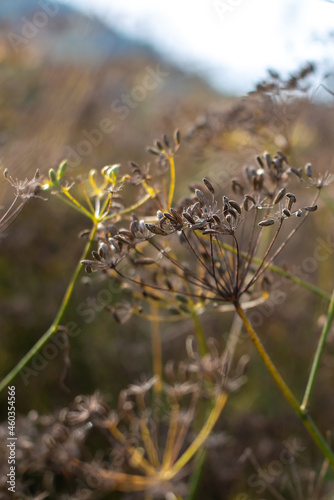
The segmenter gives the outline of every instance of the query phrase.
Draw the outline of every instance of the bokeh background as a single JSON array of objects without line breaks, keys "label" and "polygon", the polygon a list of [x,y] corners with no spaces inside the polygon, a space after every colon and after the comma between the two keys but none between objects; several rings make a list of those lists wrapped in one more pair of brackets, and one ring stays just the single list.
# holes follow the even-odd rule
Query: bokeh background
[{"label": "bokeh background", "polygon": [[[76,176],[118,162],[126,172],[130,159],[142,164],[150,160],[145,148],[156,138],[179,127],[183,141],[177,160],[177,198],[187,194],[188,185],[206,176],[228,188],[230,177],[264,151],[282,150],[298,169],[310,161],[317,172],[334,171],[333,148],[333,28],[334,4],[320,0],[297,1],[155,2],[75,1],[0,0],[0,155],[2,172],[6,167],[13,178],[32,177],[37,167],[44,175],[66,157]],[[4,376],[50,326],[84,245],[78,234],[88,226],[85,219],[54,199],[32,199],[0,239],[0,373]],[[98,389],[112,406],[120,390],[150,370],[151,352],[148,324],[132,320],[119,326],[104,309],[89,322],[77,311],[107,285],[82,275],[64,320],[77,322],[82,332],[71,340],[70,349],[48,363],[47,367],[26,386],[19,376],[16,381],[18,415],[24,416],[33,409],[42,414],[58,411],[78,394],[89,394]],[[238,458],[249,445],[261,462],[270,459],[278,442],[296,434],[308,444],[301,465],[319,467],[319,458],[253,351],[250,341],[245,341],[238,352],[252,354],[247,386],[231,400],[220,429],[229,436],[227,448],[215,450],[201,487],[212,498],[232,498],[245,489],[248,467],[239,465]],[[265,313],[259,332],[297,394],[301,395],[327,303],[302,289],[283,281],[279,286],[287,298],[269,314]],[[330,293],[333,282],[333,189],[330,185],[317,215],[304,226],[282,256],[279,263]],[[332,333],[320,372],[312,409],[320,428],[333,428],[334,345]],[[163,360],[183,358],[185,337],[192,333],[192,324],[184,322],[176,326],[163,326]],[[233,316],[205,317],[206,332],[223,344],[221,333],[229,332]],[[320,238],[329,257],[311,269],[294,267],[313,255],[316,238]],[[261,80],[277,83],[276,70],[288,90],[270,93],[253,92]],[[13,188],[0,176],[0,204],[4,212],[13,198]],[[293,82],[311,63],[315,69],[294,89]],[[6,417],[5,396],[1,400],[1,416]],[[71,362],[63,379],[67,354]],[[116,293],[112,305],[119,299]]]}]

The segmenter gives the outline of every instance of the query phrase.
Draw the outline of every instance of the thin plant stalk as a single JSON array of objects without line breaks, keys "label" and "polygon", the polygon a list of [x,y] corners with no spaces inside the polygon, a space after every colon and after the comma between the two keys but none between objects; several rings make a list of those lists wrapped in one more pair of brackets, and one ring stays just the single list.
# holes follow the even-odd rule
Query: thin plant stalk
[{"label": "thin plant stalk", "polygon": [[82,269],[81,260],[84,260],[88,255],[91,249],[97,229],[97,222],[95,222],[90,233],[88,241],[84,249],[82,256],[79,261],[74,272],[67,288],[64,296],[56,316],[53,322],[49,328],[39,340],[35,344],[23,357],[17,364],[0,383],[0,392],[12,382],[12,381],[18,374],[32,359],[37,353],[56,332],[59,326],[67,308],[76,282]]},{"label": "thin plant stalk", "polygon": [[151,322],[152,342],[152,357],[153,371],[154,375],[158,378],[157,382],[154,386],[154,391],[157,393],[161,393],[162,387],[162,358],[161,335],[159,313],[159,307],[157,303],[151,300],[151,310],[152,314],[155,318],[155,320]]},{"label": "thin plant stalk", "polygon": [[256,333],[239,303],[235,303],[235,308],[243,323],[258,352],[265,364],[268,370],[273,377],[281,391],[292,407],[301,419],[304,425],[323,454],[323,456],[327,458],[332,468],[334,469],[334,453],[330,448],[327,442],[324,438],[307,412],[300,406],[298,401],[289,388],[281,376]]},{"label": "thin plant stalk", "polygon": [[167,210],[169,211],[171,207],[174,195],[175,185],[175,165],[174,158],[171,154],[169,157],[170,169],[170,182],[168,198],[167,206]]},{"label": "thin plant stalk", "polygon": [[214,406],[208,418],[200,431],[194,440],[188,448],[174,464],[165,474],[165,479],[171,479],[187,464],[203,445],[206,440],[211,433],[227,401],[228,397],[227,393],[221,393],[218,397]]},{"label": "thin plant stalk", "polygon": [[315,355],[313,361],[310,373],[301,407],[304,411],[307,408],[314,385],[316,377],[319,367],[323,351],[324,350],[327,338],[334,316],[334,288],[332,294],[327,314],[326,321],[323,327],[318,343]]}]

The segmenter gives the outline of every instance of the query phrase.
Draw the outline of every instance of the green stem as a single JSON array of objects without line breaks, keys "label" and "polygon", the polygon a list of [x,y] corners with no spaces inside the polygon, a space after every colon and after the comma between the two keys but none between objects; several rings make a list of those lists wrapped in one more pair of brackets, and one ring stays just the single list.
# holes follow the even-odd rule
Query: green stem
[{"label": "green stem", "polygon": [[164,479],[169,480],[176,476],[176,475],[192,458],[203,445],[212,431],[226,403],[228,396],[226,393],[221,393],[218,397],[212,410],[208,418],[198,434],[194,440],[189,446],[188,448],[174,464],[169,470],[164,473]]},{"label": "green stem", "polygon": [[0,394],[4,388],[9,385],[12,381],[19,373],[32,359],[57,330],[63,317],[68,305],[76,282],[82,268],[81,260],[84,260],[88,255],[92,246],[97,228],[97,221],[92,228],[89,239],[85,247],[82,255],[78,263],[68,286],[57,314],[53,322],[49,328],[44,334],[28,352],[24,356],[0,383]]},{"label": "green stem", "polygon": [[328,333],[330,329],[334,316],[334,288],[332,294],[328,309],[326,321],[323,327],[317,347],[315,355],[313,361],[311,370],[307,384],[303,400],[301,407],[304,411],[307,408],[311,394],[315,381],[316,376],[318,371],[323,351],[325,347],[326,342]]},{"label": "green stem", "polygon": [[187,500],[195,500],[198,492],[198,488],[204,471],[205,463],[207,457],[207,453],[205,449],[201,448],[197,453],[194,460],[194,471],[189,478],[189,482],[188,486],[189,488],[189,492],[187,496]]},{"label": "green stem", "polygon": [[332,468],[334,469],[334,453],[329,447],[326,441],[307,412],[299,405],[298,401],[289,388],[281,376],[264,347],[248,319],[239,303],[235,303],[235,307],[247,331],[264,363],[276,382],[281,391],[292,407],[301,419],[304,425],[323,454],[328,460]]}]

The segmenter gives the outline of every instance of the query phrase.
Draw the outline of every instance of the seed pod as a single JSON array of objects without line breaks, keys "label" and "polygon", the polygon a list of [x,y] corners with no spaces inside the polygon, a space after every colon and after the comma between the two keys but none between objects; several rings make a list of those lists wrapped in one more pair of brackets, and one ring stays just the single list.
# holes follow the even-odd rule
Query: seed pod
[{"label": "seed pod", "polygon": [[190,207],[188,207],[187,212],[191,214],[192,215],[197,214],[195,215],[201,216],[200,202],[196,202],[195,204]]},{"label": "seed pod", "polygon": [[164,215],[164,217],[174,224],[177,223],[176,218],[175,220],[174,216],[167,212],[165,212]]},{"label": "seed pod", "polygon": [[138,171],[139,170],[140,172],[140,168],[139,164],[135,163],[137,162],[131,161],[130,162],[130,166],[131,164],[132,168]]},{"label": "seed pod", "polygon": [[276,204],[280,202],[284,196],[285,192],[285,188],[283,187],[277,194],[274,199],[273,203]]},{"label": "seed pod", "polygon": [[204,194],[198,189],[197,190],[196,188],[195,193],[199,201],[202,205],[206,205],[207,204],[207,200]]},{"label": "seed pod", "polygon": [[300,209],[298,209],[295,214],[296,214],[297,217],[301,217],[302,215],[302,210]]},{"label": "seed pod", "polygon": [[228,213],[225,218],[226,218],[226,220],[230,226],[232,223],[232,215],[229,213]]},{"label": "seed pod", "polygon": [[139,225],[138,220],[133,220],[130,225],[130,230],[133,235],[135,235],[137,232],[139,228]]},{"label": "seed pod", "polygon": [[166,134],[165,133],[163,137],[164,141],[164,142],[167,148],[171,147],[170,146],[169,140]]},{"label": "seed pod", "polygon": [[282,214],[286,217],[290,217],[291,214],[289,210],[285,208],[282,210]]},{"label": "seed pod", "polygon": [[279,151],[277,151],[277,153],[280,157],[280,159],[288,164],[288,162],[287,158],[283,152]]},{"label": "seed pod", "polygon": [[57,175],[58,179],[61,179],[65,173],[67,166],[67,160],[63,160],[60,164],[57,171]]},{"label": "seed pod", "polygon": [[183,222],[182,218],[178,212],[178,211],[173,208],[171,208],[170,211],[174,217],[174,218],[178,224],[182,224]]},{"label": "seed pod", "polygon": [[247,195],[244,197],[243,206],[245,210],[245,211],[249,211],[249,210],[251,207],[251,205],[257,206],[256,205],[255,199],[252,196],[248,195]]},{"label": "seed pod", "polygon": [[160,141],[156,140],[155,142],[155,146],[156,146],[158,150],[163,151],[164,149]]},{"label": "seed pod", "polygon": [[119,235],[125,236],[126,237],[130,239],[131,240],[133,240],[133,235],[129,230],[125,229],[120,229],[119,231]]},{"label": "seed pod", "polygon": [[117,241],[126,245],[130,245],[131,243],[127,238],[120,235],[115,235],[114,239]]},{"label": "seed pod", "polygon": [[293,167],[290,167],[291,172],[295,174],[300,180],[302,176],[302,169],[297,169]]},{"label": "seed pod", "polygon": [[216,224],[220,225],[221,223],[221,221],[218,215],[215,214],[212,216],[214,220],[216,223]]},{"label": "seed pod", "polygon": [[176,145],[179,146],[180,144],[180,139],[181,139],[180,135],[180,131],[178,130],[177,129],[174,133],[174,140]]},{"label": "seed pod", "polygon": [[272,160],[270,155],[267,151],[264,156],[265,156],[266,161],[268,169],[269,168],[271,168],[272,164]]},{"label": "seed pod", "polygon": [[224,216],[227,217],[227,215],[231,215],[235,220],[237,217],[236,211],[231,208],[227,208],[229,209],[224,210]]},{"label": "seed pod", "polygon": [[7,180],[8,176],[8,169],[6,168],[4,172],[4,176]]},{"label": "seed pod", "polygon": [[296,198],[294,194],[290,193],[287,193],[286,196],[288,198],[288,202],[287,209],[290,211],[292,207],[292,205],[296,202]]},{"label": "seed pod", "polygon": [[261,168],[264,169],[264,165],[261,157],[259,156],[257,156],[256,159]]},{"label": "seed pod", "polygon": [[222,200],[223,202],[223,210],[225,210],[229,208],[229,200],[227,196],[223,196]]},{"label": "seed pod", "polygon": [[230,200],[229,202],[230,206],[236,210],[240,215],[241,213],[241,208],[239,204],[235,201],[234,200]]},{"label": "seed pod", "polygon": [[148,146],[147,151],[150,153],[157,156],[161,156],[161,152],[158,150],[154,148],[150,147],[149,148]]},{"label": "seed pod", "polygon": [[275,221],[272,219],[266,219],[268,220],[264,220],[258,223],[258,225],[262,227],[269,226],[273,225]]},{"label": "seed pod", "polygon": [[161,228],[155,225],[146,223],[146,225],[145,223],[147,229],[154,234],[165,236],[167,235],[167,232],[165,231]]},{"label": "seed pod", "polygon": [[146,225],[144,221],[142,219],[139,223],[139,225],[138,230],[143,234],[145,233]]},{"label": "seed pod", "polygon": [[[116,252],[120,253],[122,249],[122,242],[120,241],[118,241],[114,238],[110,238],[109,243],[111,248],[112,246],[113,248]],[[105,248],[108,249],[107,245],[105,245]]]},{"label": "seed pod", "polygon": [[92,253],[93,258],[98,261],[100,262],[101,260],[101,256],[97,251],[93,250]]},{"label": "seed pod", "polygon": [[52,167],[49,171],[49,176],[51,181],[54,186],[59,187],[59,183],[57,178],[57,174],[53,168]]},{"label": "seed pod", "polygon": [[313,212],[317,210],[318,206],[316,205],[312,206],[309,206],[304,208],[304,210],[308,211],[309,212]]},{"label": "seed pod", "polygon": [[307,176],[307,177],[311,178],[312,176],[312,167],[311,163],[308,163],[305,167],[305,172]]},{"label": "seed pod", "polygon": [[160,221],[164,216],[161,210],[158,210],[157,212],[157,216]]},{"label": "seed pod", "polygon": [[276,170],[280,170],[282,166],[282,159],[277,157],[278,156],[274,156],[273,160],[273,164],[276,169]]},{"label": "seed pod", "polygon": [[192,216],[188,213],[187,212],[183,212],[182,216],[183,214],[183,216],[187,221],[188,222],[191,224],[194,224],[195,222],[195,221]]},{"label": "seed pod", "polygon": [[215,193],[213,192],[215,192],[213,187],[211,183],[207,178],[203,178],[203,182],[209,191],[213,194]]}]

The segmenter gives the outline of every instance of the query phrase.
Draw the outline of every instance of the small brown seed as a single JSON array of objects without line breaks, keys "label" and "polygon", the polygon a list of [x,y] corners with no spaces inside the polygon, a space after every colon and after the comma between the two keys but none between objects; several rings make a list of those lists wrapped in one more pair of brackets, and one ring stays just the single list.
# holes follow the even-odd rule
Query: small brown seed
[{"label": "small brown seed", "polygon": [[285,188],[283,187],[277,194],[274,199],[273,203],[276,204],[280,202],[284,196],[285,192]]},{"label": "small brown seed", "polygon": [[215,192],[213,187],[211,183],[207,178],[203,178],[203,182],[209,191],[213,194],[215,193],[213,192]]},{"label": "small brown seed", "polygon": [[311,163],[308,163],[305,167],[305,172],[307,176],[307,177],[311,178],[312,176],[312,167]]},{"label": "small brown seed", "polygon": [[290,167],[291,172],[295,174],[299,179],[302,177],[302,169],[297,169],[294,167]]},{"label": "small brown seed", "polygon": [[269,226],[273,225],[275,221],[272,219],[266,219],[268,220],[264,220],[258,223],[258,225],[263,227],[268,226]]},{"label": "small brown seed", "polygon": [[229,202],[230,206],[236,210],[240,215],[241,213],[241,208],[239,204],[235,201],[234,200],[230,200]]},{"label": "small brown seed", "polygon": [[309,206],[304,208],[304,210],[311,212],[313,212],[317,210],[318,206],[316,205],[312,206]]},{"label": "small brown seed", "polygon": [[165,236],[167,235],[167,232],[165,231],[161,228],[155,225],[146,223],[146,225],[145,223],[147,229],[154,234]]},{"label": "small brown seed", "polygon": [[182,214],[183,216],[187,221],[188,222],[191,224],[194,224],[195,222],[195,220],[193,218],[189,213],[185,212]]},{"label": "small brown seed", "polygon": [[205,205],[207,204],[207,200],[204,194],[198,189],[197,190],[196,188],[195,193],[198,199],[201,204]]}]

